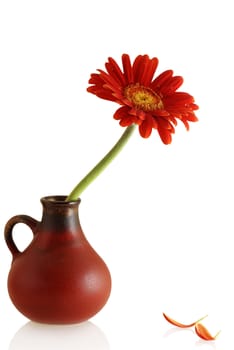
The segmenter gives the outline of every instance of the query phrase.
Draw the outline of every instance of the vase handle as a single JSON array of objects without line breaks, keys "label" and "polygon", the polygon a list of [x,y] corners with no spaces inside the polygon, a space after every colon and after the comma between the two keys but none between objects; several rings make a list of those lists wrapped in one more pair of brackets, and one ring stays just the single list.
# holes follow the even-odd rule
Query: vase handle
[{"label": "vase handle", "polygon": [[21,223],[26,224],[32,231],[32,232],[34,236],[36,232],[36,228],[39,222],[33,218],[27,215],[16,215],[9,219],[5,226],[4,234],[6,243],[13,256],[13,258],[20,253],[21,253],[19,249],[17,247],[14,241],[12,233],[13,233],[13,229],[16,224]]}]

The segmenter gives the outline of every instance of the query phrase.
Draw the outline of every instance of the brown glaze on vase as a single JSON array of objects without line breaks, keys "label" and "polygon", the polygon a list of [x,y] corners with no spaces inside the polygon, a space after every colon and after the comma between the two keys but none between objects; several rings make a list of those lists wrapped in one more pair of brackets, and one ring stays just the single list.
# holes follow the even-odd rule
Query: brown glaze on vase
[{"label": "brown glaze on vase", "polygon": [[[88,242],[81,228],[78,211],[80,201],[65,202],[65,196],[52,196],[42,198],[43,214],[40,222],[26,215],[20,215],[12,217],[5,226],[5,239],[13,258],[8,278],[8,291],[11,299],[16,308],[30,320],[42,323],[55,324],[69,324],[82,322],[93,316],[102,309],[109,297],[111,289],[111,276],[105,263]],[[17,247],[12,236],[13,227],[18,223],[23,223],[29,226],[33,233],[33,239],[29,246],[21,253]]]}]

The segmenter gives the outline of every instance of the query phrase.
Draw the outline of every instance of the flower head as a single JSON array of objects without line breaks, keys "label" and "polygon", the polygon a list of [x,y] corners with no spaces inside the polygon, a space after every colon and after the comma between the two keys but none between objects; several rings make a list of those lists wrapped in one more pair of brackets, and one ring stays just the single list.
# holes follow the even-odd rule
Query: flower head
[{"label": "flower head", "polygon": [[172,139],[171,134],[175,132],[175,128],[178,119],[182,121],[188,131],[190,122],[194,122],[198,120],[194,112],[198,107],[194,102],[194,98],[187,93],[176,91],[183,84],[183,78],[179,76],[173,76],[173,70],[166,70],[154,79],[154,75],[158,65],[158,59],[154,58],[150,59],[148,55],[138,55],[132,65],[128,54],[122,54],[122,61],[123,71],[113,58],[109,58],[105,65],[106,71],[98,69],[98,73],[91,74],[89,82],[88,92],[92,93],[103,99],[112,101],[121,105],[114,114],[114,119],[119,120],[119,124],[124,127],[134,124],[138,125],[141,137],[147,138],[151,135],[152,129],[157,129],[162,142],[166,144],[170,144]]}]

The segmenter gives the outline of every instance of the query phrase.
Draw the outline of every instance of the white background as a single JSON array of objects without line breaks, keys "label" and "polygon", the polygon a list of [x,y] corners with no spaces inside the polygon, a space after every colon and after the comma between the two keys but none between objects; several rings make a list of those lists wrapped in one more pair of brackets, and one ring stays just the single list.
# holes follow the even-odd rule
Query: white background
[{"label": "white background", "polygon": [[[233,215],[233,148],[233,13],[231,0],[216,1],[199,0],[90,1],[55,0],[27,1],[0,0],[0,154],[1,158],[0,205],[0,223],[2,234],[0,246],[0,346],[1,350],[30,349],[96,349],[100,350],[165,349],[221,349],[233,347],[233,321],[234,304],[233,269],[234,263],[232,238],[234,230]],[[103,67],[107,57],[112,56],[119,62],[123,52],[133,57],[141,53],[159,57],[158,72],[173,68],[175,75],[182,75],[185,80],[182,90],[194,95],[200,108],[198,112],[199,122],[191,124],[191,130],[187,133],[182,124],[178,125],[172,144],[168,146],[162,144],[155,130],[148,140],[141,139],[136,132],[122,153],[98,179],[83,193],[80,209],[80,219],[87,238],[109,266],[113,281],[112,294],[106,306],[89,322],[79,326],[59,327],[37,325],[30,322],[15,309],[8,298],[6,282],[12,258],[4,242],[3,233],[5,223],[12,215],[24,213],[41,220],[40,197],[52,194],[68,194],[78,181],[97,163],[119,138],[123,130],[112,117],[118,105],[100,99],[86,92],[90,74]],[[191,330],[175,330],[162,318],[162,311],[182,322],[191,322],[209,313],[205,323],[213,335],[221,328],[220,338],[214,343],[201,341]],[[15,232],[17,244],[23,248],[31,237],[26,229],[21,227]]]}]

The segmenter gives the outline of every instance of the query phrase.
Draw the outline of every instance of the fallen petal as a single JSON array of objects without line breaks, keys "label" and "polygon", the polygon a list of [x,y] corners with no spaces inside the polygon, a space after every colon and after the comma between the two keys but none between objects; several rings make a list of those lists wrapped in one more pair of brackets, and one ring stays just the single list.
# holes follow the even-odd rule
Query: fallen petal
[{"label": "fallen petal", "polygon": [[202,339],[208,341],[215,340],[219,334],[220,332],[220,331],[214,336],[212,336],[206,328],[201,323],[197,323],[195,326],[195,331],[198,336]]},{"label": "fallen petal", "polygon": [[207,315],[196,321],[190,324],[188,324],[186,325],[176,321],[168,316],[164,313],[163,314],[164,318],[170,323],[175,326],[182,328],[187,328],[195,326],[195,325],[206,317],[207,317]]}]

